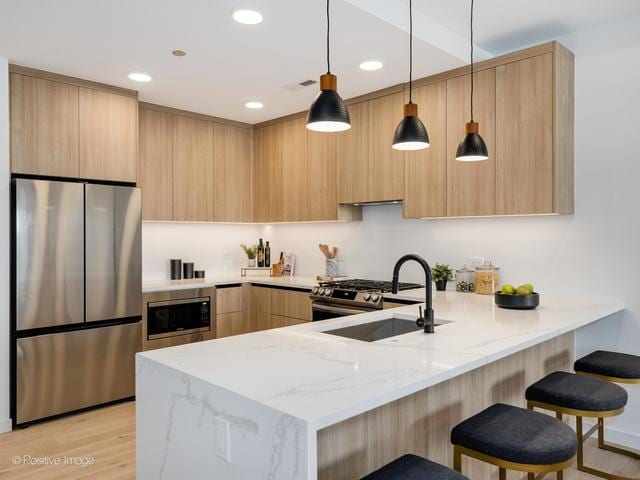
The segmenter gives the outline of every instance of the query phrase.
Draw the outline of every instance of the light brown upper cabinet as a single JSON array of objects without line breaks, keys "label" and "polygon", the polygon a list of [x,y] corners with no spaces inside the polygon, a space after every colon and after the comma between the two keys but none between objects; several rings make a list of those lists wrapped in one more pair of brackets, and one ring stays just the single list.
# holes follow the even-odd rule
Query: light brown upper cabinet
[{"label": "light brown upper cabinet", "polygon": [[496,67],[496,197],[498,214],[529,214],[550,213],[554,212],[553,125],[553,54],[550,53]]},{"label": "light brown upper cabinet", "polygon": [[168,221],[173,220],[173,162],[172,158],[173,140],[173,116],[169,113],[141,108],[139,112],[139,167],[138,184],[142,189],[142,199],[143,219],[148,220]]},{"label": "light brown upper cabinet", "polygon": [[67,177],[79,177],[78,146],[78,86],[12,73],[10,79],[11,165],[13,173],[45,175]]},{"label": "light brown upper cabinet", "polygon": [[[405,179],[404,216],[416,218],[425,217],[441,217],[446,215],[446,183],[447,163],[446,159],[447,147],[446,135],[447,129],[447,83],[443,81],[437,83],[422,86],[413,90],[413,102],[418,104],[418,114],[428,131],[430,139],[430,145],[428,149],[412,152],[406,152],[405,163]],[[408,92],[405,100],[408,101]]]},{"label": "light brown upper cabinet", "polygon": [[404,152],[392,148],[393,137],[396,127],[403,117],[404,94],[400,92],[395,94],[385,96],[371,100],[369,119],[370,123],[369,134],[370,149],[369,154],[369,186],[368,201],[372,202],[400,200],[404,199],[405,165],[405,156]]},{"label": "light brown upper cabinet", "polygon": [[491,68],[476,72],[474,83],[474,120],[479,123],[480,134],[486,143],[489,155],[489,160],[474,162],[465,162],[456,160],[457,145],[465,137],[465,125],[470,119],[470,76],[466,75],[447,80],[447,107],[446,111],[447,131],[447,216],[475,216],[494,215],[496,211],[495,177],[496,173],[495,128],[495,69]]},{"label": "light brown upper cabinet", "polygon": [[252,170],[253,166],[252,155],[253,134],[250,128],[232,126],[215,123],[214,128],[214,184],[213,188],[214,200],[214,221],[219,222],[252,222]]},{"label": "light brown upper cabinet", "polygon": [[173,220],[184,221],[213,221],[214,216],[213,193],[213,172],[214,168],[213,153],[213,124],[207,121],[189,117],[176,115],[173,120]]},{"label": "light brown upper cabinet", "polygon": [[369,201],[369,165],[370,137],[369,133],[370,125],[370,108],[369,101],[348,105],[351,122],[351,128],[343,132],[335,133],[337,140],[337,169],[338,203],[357,203]]},{"label": "light brown upper cabinet", "polygon": [[12,172],[16,173],[129,182],[137,182],[138,111],[136,92],[65,76],[18,66],[10,65],[11,143],[11,157]]},{"label": "light brown upper cabinet", "polygon": [[340,203],[360,203],[399,200],[404,199],[404,153],[391,148],[394,131],[403,114],[403,92],[396,93],[349,105],[352,129],[338,134],[338,199]]},{"label": "light brown upper cabinet", "polygon": [[79,138],[80,178],[131,182],[136,182],[137,178],[138,110],[137,99],[133,97],[81,87],[79,91]]},{"label": "light brown upper cabinet", "polygon": [[307,219],[311,221],[336,220],[338,208],[337,201],[336,159],[337,147],[337,135],[307,130],[307,178],[306,182],[307,194]]},{"label": "light brown upper cabinet", "polygon": [[282,133],[283,137],[282,142],[282,212],[281,221],[286,222],[304,221],[308,219],[307,198],[307,140],[306,117],[302,117],[283,122]]},{"label": "light brown upper cabinet", "polygon": [[255,130],[254,135],[255,144],[254,149],[255,160],[254,177],[254,218],[256,222],[280,222],[283,217],[282,174],[283,136],[284,123],[276,123]]}]

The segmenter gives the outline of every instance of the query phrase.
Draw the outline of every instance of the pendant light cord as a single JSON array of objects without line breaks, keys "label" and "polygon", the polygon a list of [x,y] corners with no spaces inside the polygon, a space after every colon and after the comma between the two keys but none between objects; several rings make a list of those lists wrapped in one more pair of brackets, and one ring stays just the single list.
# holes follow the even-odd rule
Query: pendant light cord
[{"label": "pendant light cord", "polygon": [[412,62],[413,54],[412,50],[413,44],[413,30],[412,7],[412,0],[409,0],[409,8],[410,30],[410,44],[409,49],[410,55],[409,78],[409,103],[412,104]]},{"label": "pendant light cord", "polygon": [[329,0],[327,0],[326,5],[327,28],[326,42],[327,56],[327,72],[329,75],[330,71],[330,19]]},{"label": "pendant light cord", "polygon": [[472,123],[474,118],[473,115],[473,110],[474,88],[474,59],[473,54],[474,50],[473,33],[473,12],[474,0],[471,0],[470,30],[470,55],[471,59],[470,63],[471,67],[471,121]]}]

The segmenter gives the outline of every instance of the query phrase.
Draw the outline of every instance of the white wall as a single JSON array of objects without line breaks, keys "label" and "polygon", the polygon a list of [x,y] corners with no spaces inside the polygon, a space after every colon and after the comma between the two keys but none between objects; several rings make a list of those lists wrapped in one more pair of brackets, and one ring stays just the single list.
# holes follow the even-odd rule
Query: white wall
[{"label": "white wall", "polygon": [[250,244],[257,243],[262,227],[255,225],[157,222],[143,222],[142,236],[143,256],[143,277],[145,281],[169,279],[169,260],[173,258],[181,258],[183,262],[190,261],[194,262],[195,269],[205,269],[208,276],[216,275],[239,274],[239,267],[245,263],[244,255],[240,247],[241,243]]},{"label": "white wall", "polygon": [[[4,252],[0,257],[0,365],[9,365],[9,336],[10,332],[9,319],[9,303],[10,299],[9,286],[10,271],[9,266],[10,219],[9,210],[10,201],[9,160],[9,108],[8,85],[8,60],[0,57],[0,252]],[[9,406],[9,368],[0,368],[0,433],[11,430]]]},{"label": "white wall", "polygon": [[[428,220],[402,220],[400,206],[366,207],[363,222],[348,224],[317,224],[254,226],[144,224],[145,276],[165,278],[168,258],[175,256],[198,259],[209,271],[236,271],[242,257],[236,244],[261,235],[272,240],[274,258],[281,249],[297,252],[297,274],[314,275],[323,271],[323,259],[316,246],[320,241],[341,246],[344,273],[390,280],[393,264],[403,253],[414,252],[423,255],[430,263],[445,262],[459,267],[470,255],[489,258],[502,268],[503,280],[515,283],[533,282],[543,294],[589,295],[622,299],[628,306],[626,313],[579,331],[577,342],[578,355],[600,347],[640,354],[640,293],[637,288],[640,271],[640,222],[638,218],[640,162],[636,147],[640,83],[640,21],[636,19],[581,32],[559,39],[576,53],[576,122],[575,155],[576,211],[575,216]],[[624,416],[610,422],[615,439],[640,448],[640,387],[631,387],[628,409]],[[417,268],[407,266],[402,279],[420,281],[421,276]],[[237,256],[232,259],[223,256],[228,251]]]}]

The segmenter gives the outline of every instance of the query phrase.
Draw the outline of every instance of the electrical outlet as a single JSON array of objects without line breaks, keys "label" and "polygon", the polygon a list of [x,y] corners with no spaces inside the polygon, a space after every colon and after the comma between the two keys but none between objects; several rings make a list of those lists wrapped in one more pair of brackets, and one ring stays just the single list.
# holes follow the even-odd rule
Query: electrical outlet
[{"label": "electrical outlet", "polygon": [[222,417],[217,416],[214,417],[215,439],[215,445],[216,455],[229,463],[231,462],[230,449],[230,423]]}]

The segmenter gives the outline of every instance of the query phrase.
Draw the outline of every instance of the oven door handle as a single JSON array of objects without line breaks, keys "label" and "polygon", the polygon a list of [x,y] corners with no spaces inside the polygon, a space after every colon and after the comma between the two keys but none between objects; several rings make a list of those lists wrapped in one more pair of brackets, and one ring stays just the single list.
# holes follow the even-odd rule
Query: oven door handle
[{"label": "oven door handle", "polygon": [[325,304],[313,302],[312,306],[312,310],[330,313],[354,314],[358,314],[365,313],[367,310],[352,309],[344,307],[336,307]]}]

